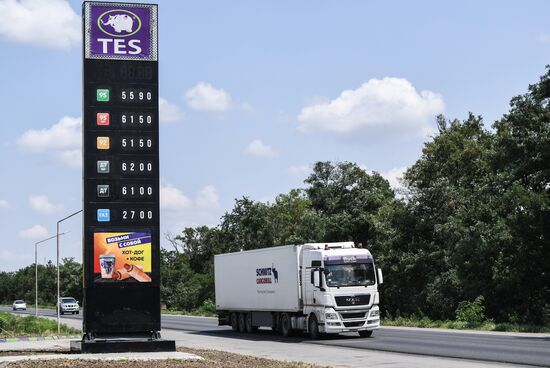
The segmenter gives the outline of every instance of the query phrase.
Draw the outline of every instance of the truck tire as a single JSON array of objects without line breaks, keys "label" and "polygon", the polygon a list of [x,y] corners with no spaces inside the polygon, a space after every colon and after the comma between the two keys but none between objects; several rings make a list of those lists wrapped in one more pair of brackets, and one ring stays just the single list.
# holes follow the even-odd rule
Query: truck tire
[{"label": "truck tire", "polygon": [[238,313],[231,313],[230,318],[230,322],[232,330],[236,332],[238,331]]},{"label": "truck tire", "polygon": [[367,338],[372,336],[373,331],[372,330],[368,331],[370,330],[361,330],[363,331],[358,331],[358,332],[360,336],[360,337]]},{"label": "truck tire", "polygon": [[320,336],[318,323],[316,317],[313,315],[309,317],[308,324],[308,329],[310,338],[315,340],[319,339]]},{"label": "truck tire", "polygon": [[245,333],[246,331],[246,324],[245,322],[246,318],[246,314],[244,313],[239,313],[238,318],[238,329],[240,333]]},{"label": "truck tire", "polygon": [[280,332],[283,336],[287,337],[292,335],[291,323],[289,315],[287,313],[283,313],[281,316],[280,321]]},{"label": "truck tire", "polygon": [[258,327],[252,325],[252,313],[248,313],[246,316],[245,325],[246,323],[246,332],[249,333],[255,333],[258,331]]}]

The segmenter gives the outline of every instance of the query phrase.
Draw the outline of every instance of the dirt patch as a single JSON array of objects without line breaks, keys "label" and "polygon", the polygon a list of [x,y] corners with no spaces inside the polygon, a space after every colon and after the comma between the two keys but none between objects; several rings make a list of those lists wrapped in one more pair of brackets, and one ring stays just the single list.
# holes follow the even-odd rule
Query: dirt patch
[{"label": "dirt patch", "polygon": [[[297,362],[288,362],[272,360],[268,359],[213,350],[204,350],[185,348],[178,348],[178,351],[195,354],[201,356],[205,360],[199,361],[184,361],[170,360],[154,361],[154,368],[321,368],[322,366]],[[0,368],[55,368],[59,367],[64,368],[127,368],[129,364],[125,361],[93,361],[87,360],[77,361],[59,359],[61,360],[43,361],[28,361],[8,363],[0,363]],[[133,361],[131,365],[134,368],[151,368],[153,364],[151,361]],[[4,352],[0,355],[43,354],[51,354],[55,352]]]}]

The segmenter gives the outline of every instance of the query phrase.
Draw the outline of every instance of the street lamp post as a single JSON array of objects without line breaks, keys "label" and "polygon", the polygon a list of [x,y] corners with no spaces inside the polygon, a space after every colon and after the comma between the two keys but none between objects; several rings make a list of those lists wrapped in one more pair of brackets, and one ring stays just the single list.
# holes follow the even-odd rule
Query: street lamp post
[{"label": "street lamp post", "polygon": [[66,233],[60,233],[62,234],[57,234],[46,239],[44,239],[35,243],[35,316],[38,316],[37,309],[38,311],[38,303],[37,299],[38,295],[38,278],[37,257],[37,248],[38,244],[42,243],[48,240],[58,237],[58,235],[63,235]]},{"label": "street lamp post", "polygon": [[60,334],[60,302],[59,304],[60,296],[60,257],[59,236],[61,235],[59,232],[60,223],[82,212],[82,210],[73,213],[58,221],[57,222],[56,234],[57,242],[57,301],[56,305],[57,313],[57,333]]}]

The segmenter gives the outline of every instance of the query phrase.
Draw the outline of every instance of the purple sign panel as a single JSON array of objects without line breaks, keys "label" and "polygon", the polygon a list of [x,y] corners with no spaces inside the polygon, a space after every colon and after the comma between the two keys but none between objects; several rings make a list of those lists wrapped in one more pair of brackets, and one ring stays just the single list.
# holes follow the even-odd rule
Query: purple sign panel
[{"label": "purple sign panel", "polygon": [[107,3],[100,3],[91,2],[85,3],[86,9],[86,36],[85,53],[87,58],[104,58],[146,60],[156,60],[156,6],[141,4]]}]

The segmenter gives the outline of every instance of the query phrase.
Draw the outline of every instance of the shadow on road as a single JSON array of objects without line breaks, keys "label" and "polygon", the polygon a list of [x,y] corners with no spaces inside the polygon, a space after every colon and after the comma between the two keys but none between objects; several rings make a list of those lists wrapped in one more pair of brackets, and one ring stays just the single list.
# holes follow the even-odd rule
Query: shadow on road
[{"label": "shadow on road", "polygon": [[222,330],[197,331],[189,332],[191,334],[210,336],[222,337],[231,339],[235,339],[251,341],[271,341],[285,343],[293,343],[302,342],[306,343],[338,341],[367,339],[351,335],[321,335],[320,340],[313,340],[303,333],[296,334],[289,337],[282,336],[270,330],[262,329],[255,333],[250,333],[252,334],[235,332],[229,329]]}]

